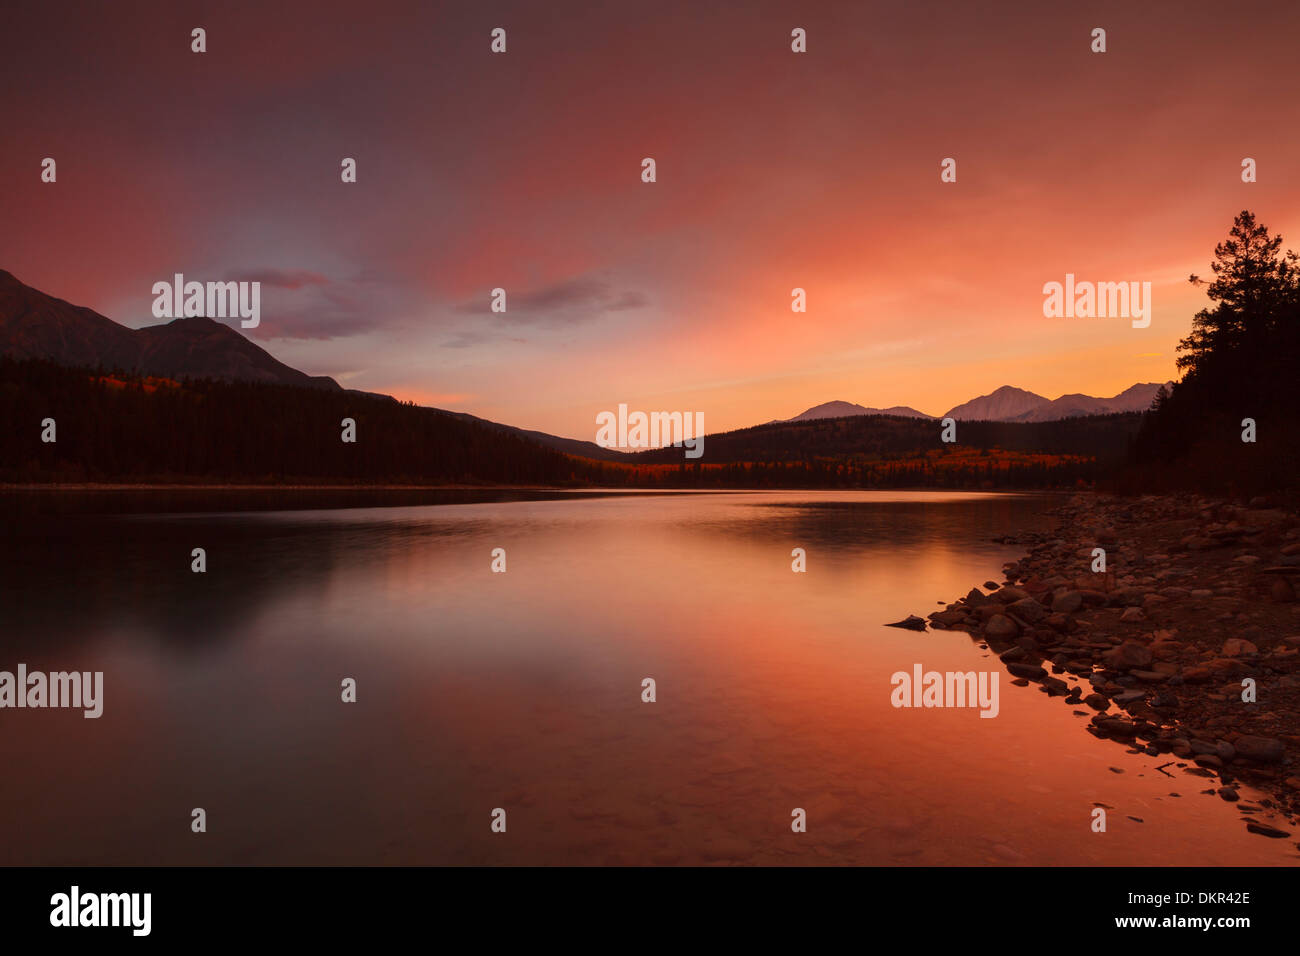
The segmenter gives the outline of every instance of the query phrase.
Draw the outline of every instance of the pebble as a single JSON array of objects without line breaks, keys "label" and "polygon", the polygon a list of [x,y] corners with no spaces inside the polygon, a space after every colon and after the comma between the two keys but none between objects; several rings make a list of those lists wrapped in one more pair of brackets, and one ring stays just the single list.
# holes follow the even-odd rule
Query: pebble
[{"label": "pebble", "polygon": [[1248,831],[1271,838],[1278,839],[1285,838],[1290,836],[1289,832],[1255,820],[1249,820],[1246,826]]}]

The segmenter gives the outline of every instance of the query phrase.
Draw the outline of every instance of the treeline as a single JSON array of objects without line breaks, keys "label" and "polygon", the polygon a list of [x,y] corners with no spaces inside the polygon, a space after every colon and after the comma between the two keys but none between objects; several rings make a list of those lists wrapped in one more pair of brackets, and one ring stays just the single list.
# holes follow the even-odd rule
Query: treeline
[{"label": "treeline", "polygon": [[[596,468],[609,470],[602,477],[610,484],[625,481],[633,486],[650,488],[843,489],[878,489],[926,487],[968,490],[1021,489],[1070,489],[1093,485],[1105,472],[1096,460],[1082,456],[1010,453],[997,450],[958,449],[876,460],[864,459],[809,458],[795,461],[711,463],[678,460],[678,464],[642,464],[629,467],[590,462]],[[631,470],[626,479],[618,476]]]},{"label": "treeline", "polygon": [[1202,309],[1193,319],[1192,333],[1180,343],[1178,364],[1185,376],[1168,392],[1163,390],[1142,423],[1129,463],[1120,479],[1120,489],[1135,492],[1187,489],[1225,495],[1282,494],[1293,499],[1300,494],[1300,425],[1297,421],[1297,382],[1300,378],[1300,265],[1296,252],[1281,253],[1282,237],[1272,235],[1245,210],[1235,220],[1227,240],[1216,247],[1210,284],[1192,275],[1192,283],[1205,286],[1213,307]]},{"label": "treeline", "polygon": [[[705,437],[703,459],[713,463],[762,462],[799,463],[821,458],[858,459],[913,459],[933,453],[965,452],[969,450],[1083,456],[1097,459],[1103,466],[1122,462],[1141,423],[1141,414],[1136,412],[1028,423],[1007,423],[982,421],[956,422],[956,443],[942,442],[940,421],[877,415],[768,424]],[[671,448],[638,453],[630,457],[639,463],[671,463],[682,459],[683,449]]]},{"label": "treeline", "polygon": [[[290,386],[202,380],[174,381],[113,371],[68,368],[47,361],[0,358],[0,483],[101,482],[105,483],[534,485],[568,487],[709,488],[1063,488],[1096,483],[1139,420],[1137,415],[1018,425],[959,423],[957,445],[939,443],[939,423],[891,418],[842,419],[763,427],[706,438],[702,461],[684,460],[681,448],[642,453],[615,463],[571,456],[515,434],[454,415],[379,396]],[[356,443],[342,442],[343,419],[355,421]],[[56,441],[42,442],[44,420],[53,419]]]},{"label": "treeline", "polygon": [[[94,482],[191,481],[277,483],[336,481],[448,484],[588,484],[593,476],[585,463],[518,437],[467,422],[444,413],[387,398],[290,386],[199,380],[173,382],[102,370],[73,369],[42,360],[0,360],[0,482]],[[341,421],[348,417],[356,422],[356,443],[343,442]],[[43,420],[54,419],[56,442],[42,442]]]}]

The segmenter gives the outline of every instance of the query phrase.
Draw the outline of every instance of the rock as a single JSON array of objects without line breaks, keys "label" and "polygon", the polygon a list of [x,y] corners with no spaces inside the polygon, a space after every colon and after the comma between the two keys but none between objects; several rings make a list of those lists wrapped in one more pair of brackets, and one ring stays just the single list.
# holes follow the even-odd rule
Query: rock
[{"label": "rock", "polygon": [[1070,687],[1065,681],[1049,676],[1044,676],[1041,680],[1042,688],[1051,696],[1067,696],[1070,692]]},{"label": "rock", "polygon": [[985,625],[985,634],[991,638],[1008,638],[1016,636],[1019,632],[1019,626],[1010,618],[1002,614],[995,614],[990,617]]},{"label": "rock", "polygon": [[1278,839],[1290,837],[1290,833],[1264,823],[1253,820],[1247,821],[1247,830],[1251,832],[1271,838]]},{"label": "rock", "polygon": [[1013,615],[1022,621],[1029,624],[1037,623],[1048,615],[1048,609],[1033,598],[1025,598],[1008,604],[1005,609],[1007,613]]},{"label": "rock", "polygon": [[925,631],[927,628],[925,619],[915,615],[909,615],[908,617],[900,621],[887,624],[886,626],[897,627],[919,631]]},{"label": "rock", "polygon": [[1228,787],[1222,787],[1218,789],[1218,795],[1227,802],[1237,802],[1240,798],[1238,792]]},{"label": "rock", "polygon": [[1139,622],[1146,619],[1142,608],[1138,607],[1127,607],[1122,613],[1120,618],[1121,622]]},{"label": "rock", "polygon": [[1102,656],[1108,666],[1118,670],[1145,669],[1153,663],[1153,654],[1150,648],[1138,641],[1126,641],[1118,647],[1106,652]]},{"label": "rock", "polygon": [[1162,672],[1134,669],[1129,672],[1143,682],[1160,683],[1167,681],[1171,675]]},{"label": "rock", "polygon": [[1123,606],[1133,608],[1140,606],[1146,593],[1140,588],[1134,587],[1124,587],[1112,592],[1109,602],[1116,606]]},{"label": "rock", "polygon": [[1252,527],[1265,527],[1285,523],[1288,514],[1282,509],[1268,509],[1264,510],[1247,511],[1239,515],[1242,524]]},{"label": "rock", "polygon": [[1135,728],[1132,722],[1118,717],[1094,718],[1096,727],[1109,736],[1127,739],[1135,736]]},{"label": "rock", "polygon": [[1236,738],[1233,744],[1238,755],[1262,763],[1277,763],[1281,761],[1285,752],[1283,742],[1274,738],[1251,735],[1243,735]]},{"label": "rock", "polygon": [[[948,627],[957,624],[963,623],[967,617],[966,613],[960,609],[954,609],[937,612],[934,612],[929,615],[930,620]],[[890,626],[909,626],[900,622],[900,625],[887,625]]]},{"label": "rock", "polygon": [[1292,584],[1284,578],[1278,578],[1274,579],[1270,587],[1270,596],[1273,601],[1280,603],[1289,603],[1296,600],[1296,593]]},{"label": "rock", "polygon": [[1099,693],[1093,693],[1084,698],[1084,703],[1095,710],[1102,711],[1106,710],[1109,705],[1109,700],[1103,695]]},{"label": "rock", "polygon": [[993,597],[1000,602],[1004,604],[1010,604],[1022,600],[1030,598],[1030,594],[1022,589],[1014,586],[1008,585],[997,592]]},{"label": "rock", "polygon": [[1051,611],[1058,613],[1068,614],[1077,612],[1083,604],[1084,598],[1080,591],[1075,590],[1065,592],[1055,597],[1052,602]]},{"label": "rock", "polygon": [[1046,670],[1037,664],[1018,662],[1011,662],[1006,664],[1007,670],[1014,676],[1031,680],[1041,680],[1047,676]]},{"label": "rock", "polygon": [[1254,655],[1258,653],[1258,649],[1256,645],[1249,641],[1239,638],[1232,638],[1225,641],[1221,652],[1223,656],[1231,658],[1246,655]]},{"label": "rock", "polygon": [[1231,658],[1216,658],[1206,662],[1205,666],[1213,676],[1224,678],[1246,673],[1247,669],[1244,663],[1239,660]]},{"label": "rock", "polygon": [[1065,633],[1073,629],[1070,619],[1065,614],[1057,612],[1048,616],[1044,623],[1048,626],[1060,633]]}]

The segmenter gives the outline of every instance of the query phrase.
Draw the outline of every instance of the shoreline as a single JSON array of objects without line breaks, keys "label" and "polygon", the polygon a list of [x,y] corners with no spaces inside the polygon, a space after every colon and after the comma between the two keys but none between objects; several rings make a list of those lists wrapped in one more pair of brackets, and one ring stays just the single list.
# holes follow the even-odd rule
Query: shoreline
[{"label": "shoreline", "polygon": [[[1026,555],[1004,566],[1004,583],[987,582],[927,618],[932,629],[965,631],[993,651],[1018,687],[1036,683],[1040,690],[1075,707],[1092,735],[1126,745],[1132,752],[1167,758],[1157,769],[1174,780],[1176,771],[1202,778],[1205,793],[1237,805],[1251,833],[1295,841],[1300,829],[1300,602],[1300,517],[1256,498],[1246,507],[1187,493],[1130,499],[1080,494],[1049,512],[1061,518],[1056,529],[1001,536],[997,541],[1027,545]],[[1269,796],[1256,804],[1241,801],[1239,781]],[[1281,814],[1293,827],[1285,830],[1252,817],[1266,812]],[[1101,571],[1095,549],[1104,549],[1105,571]]]},{"label": "shoreline", "polygon": [[148,482],[132,483],[92,482],[0,483],[0,494],[20,492],[45,492],[166,491],[173,492],[206,491],[294,492],[303,491],[472,491],[495,492],[526,491],[624,493],[873,493],[925,492],[997,496],[1014,495],[1050,495],[1061,496],[1079,494],[1075,489],[1025,487],[971,488],[933,486],[899,486],[864,488],[804,487],[797,486],[769,488],[759,487],[579,485],[445,484],[411,484],[187,483]]},{"label": "shoreline", "polygon": [[444,491],[448,490],[499,491],[540,491],[589,490],[584,487],[545,485],[403,484],[367,484],[361,485],[333,484],[183,483],[148,482],[134,483],[69,482],[65,483],[0,483],[0,494],[19,491],[49,491],[72,492],[103,491],[384,491]]}]

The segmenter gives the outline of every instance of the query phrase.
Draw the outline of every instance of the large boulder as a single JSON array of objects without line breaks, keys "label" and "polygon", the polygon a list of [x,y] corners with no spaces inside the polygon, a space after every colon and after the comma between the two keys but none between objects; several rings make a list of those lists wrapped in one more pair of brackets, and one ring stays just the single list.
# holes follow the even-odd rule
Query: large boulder
[{"label": "large boulder", "polygon": [[1010,618],[1002,614],[995,614],[990,617],[985,625],[985,634],[991,638],[1013,638],[1019,633],[1019,626]]},{"label": "large boulder", "polygon": [[1052,601],[1051,608],[1052,612],[1068,614],[1077,612],[1083,604],[1084,599],[1082,593],[1076,590],[1070,590],[1057,595]]},{"label": "large boulder", "polygon": [[1280,763],[1285,751],[1283,743],[1277,739],[1251,735],[1242,735],[1232,742],[1238,756],[1263,763]]},{"label": "large boulder", "polygon": [[1006,612],[1016,617],[1023,622],[1029,624],[1037,623],[1047,617],[1049,613],[1048,609],[1032,597],[1027,597],[1007,605]]},{"label": "large boulder", "polygon": [[1047,674],[1046,670],[1039,665],[1027,662],[1010,662],[1005,665],[1010,673],[1014,676],[1031,680],[1042,680],[1046,678]]},{"label": "large boulder", "polygon": [[1140,642],[1132,641],[1127,641],[1116,647],[1106,652],[1102,656],[1108,666],[1117,670],[1147,669],[1153,663],[1153,654],[1150,648]]}]

